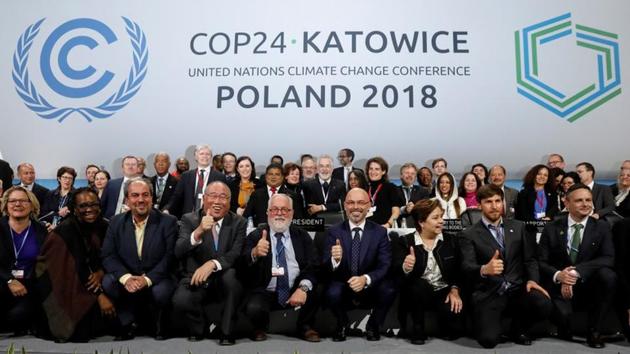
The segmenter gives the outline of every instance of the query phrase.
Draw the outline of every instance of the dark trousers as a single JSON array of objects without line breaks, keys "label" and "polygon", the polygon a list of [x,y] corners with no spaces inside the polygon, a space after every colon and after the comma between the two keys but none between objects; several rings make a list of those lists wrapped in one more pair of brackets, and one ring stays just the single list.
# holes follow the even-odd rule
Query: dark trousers
[{"label": "dark trousers", "polygon": [[501,295],[495,293],[478,302],[473,304],[474,322],[474,331],[477,341],[485,348],[494,348],[499,342],[502,331],[502,319],[505,313],[512,315],[512,325],[511,332],[516,335],[526,333],[533,324],[544,319],[549,317],[552,309],[552,304],[550,300],[540,292],[533,290],[527,293],[524,286],[507,292]]},{"label": "dark trousers", "polygon": [[[587,324],[589,332],[599,332],[601,328],[607,313],[614,300],[615,290],[617,275],[611,268],[601,268],[595,272],[584,282],[578,282],[573,289],[573,298],[568,300],[562,298],[558,291],[552,292],[554,306],[554,310],[552,314],[552,320],[558,326],[560,330],[570,330],[570,317],[573,311],[574,307],[587,309]],[[561,288],[557,285],[557,289]]]},{"label": "dark trousers", "polygon": [[158,327],[162,309],[170,303],[172,295],[175,289],[175,284],[173,280],[169,279],[165,279],[156,284],[155,282],[151,287],[145,288],[135,293],[129,293],[113,274],[109,273],[104,276],[102,286],[105,293],[113,302],[115,306],[119,321],[122,326],[127,326],[136,321],[136,314],[139,309],[146,309],[147,305],[157,308]]},{"label": "dark trousers", "polygon": [[[259,290],[254,290],[248,298],[245,307],[245,313],[252,323],[253,327],[258,330],[263,330],[267,328],[269,323],[269,315],[271,311],[291,308],[290,304],[286,306],[281,306],[277,300],[277,293],[261,289]],[[307,293],[307,298],[305,304],[300,307],[296,325],[297,333],[302,334],[307,330],[312,328],[315,320],[315,315],[318,309],[318,300],[315,288]]]},{"label": "dark trousers", "polygon": [[396,292],[394,287],[389,279],[383,279],[383,280],[364,289],[356,294],[346,282],[332,281],[329,285],[325,293],[326,301],[337,320],[337,326],[347,326],[349,321],[346,311],[355,308],[371,308],[372,312],[367,324],[367,328],[372,329],[379,329],[384,323],[387,313],[395,298]]},{"label": "dark trousers", "polygon": [[426,280],[419,278],[413,278],[406,281],[401,288],[400,305],[399,313],[403,314],[406,320],[407,313],[410,313],[413,321],[413,329],[412,336],[416,338],[425,338],[425,311],[430,310],[436,311],[438,315],[439,326],[443,334],[454,334],[458,324],[461,320],[461,316],[451,311],[451,304],[444,302],[452,288],[448,287],[435,291],[433,288]]},{"label": "dark trousers", "polygon": [[204,314],[204,306],[210,302],[215,301],[219,302],[224,301],[220,329],[224,335],[231,335],[232,333],[236,315],[236,308],[243,292],[241,283],[237,279],[235,269],[231,268],[220,272],[211,274],[208,280],[207,286],[190,286],[190,278],[184,278],[180,283],[173,298],[174,309],[176,313],[185,313],[187,317],[187,325],[190,336],[200,336],[204,334],[204,328],[206,325]]},{"label": "dark trousers", "polygon": [[27,294],[24,296],[17,297],[12,294],[6,283],[0,285],[0,317],[4,319],[5,325],[9,325],[8,329],[17,332],[27,330],[32,323],[34,318],[41,312],[41,308],[36,298],[34,288],[28,280],[21,280],[22,284],[27,288]]}]

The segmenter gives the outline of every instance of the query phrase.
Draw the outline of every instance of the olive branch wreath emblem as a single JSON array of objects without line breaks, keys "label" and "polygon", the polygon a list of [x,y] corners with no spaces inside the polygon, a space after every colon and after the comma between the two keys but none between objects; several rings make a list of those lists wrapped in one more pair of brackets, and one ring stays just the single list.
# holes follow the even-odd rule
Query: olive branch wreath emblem
[{"label": "olive branch wreath emblem", "polygon": [[129,72],[128,78],[123,82],[118,90],[98,106],[92,107],[57,107],[51,104],[39,93],[30,78],[27,66],[30,50],[34,40],[38,33],[44,18],[29,26],[18,40],[17,47],[13,57],[13,67],[12,76],[16,90],[26,106],[44,119],[56,119],[61,122],[74,112],[80,113],[89,123],[95,118],[101,119],[108,118],[127,105],[139,90],[147,72],[148,52],[146,37],[138,24],[125,17],[122,17],[133,48],[133,64]]}]

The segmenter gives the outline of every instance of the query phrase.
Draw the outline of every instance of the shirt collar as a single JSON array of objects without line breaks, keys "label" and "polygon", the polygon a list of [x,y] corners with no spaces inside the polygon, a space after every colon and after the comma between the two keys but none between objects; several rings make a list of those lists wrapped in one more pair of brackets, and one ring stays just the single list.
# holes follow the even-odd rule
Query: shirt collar
[{"label": "shirt collar", "polygon": [[365,218],[360,224],[354,224],[352,221],[348,220],[350,229],[351,230],[357,227],[359,227],[361,230],[362,231],[364,230],[366,222]]},{"label": "shirt collar", "polygon": [[[494,224],[491,222],[482,214],[482,219],[481,217],[482,223],[487,227],[485,228],[489,228],[489,225],[492,225],[494,228]],[[498,224],[500,228],[501,227],[503,226],[503,221],[501,217]]]},{"label": "shirt collar", "polygon": [[590,188],[588,189],[591,189],[592,190],[595,183],[593,179],[589,184],[586,185]]},{"label": "shirt collar", "polygon": [[[287,239],[290,238],[290,228],[286,228],[288,229],[283,232],[282,231],[283,237],[283,239]],[[273,236],[275,239],[275,234],[278,233],[270,229],[269,229],[271,236]]]},{"label": "shirt collar", "polygon": [[323,180],[320,176],[319,181],[322,186],[325,182],[326,182],[330,184],[330,179],[326,180]]},{"label": "shirt collar", "polygon": [[[414,235],[415,243],[416,246],[420,245],[424,247],[425,246],[419,232],[417,230]],[[435,241],[434,246],[437,244],[437,241],[444,241],[443,235],[441,232],[438,236],[437,234]]]},{"label": "shirt collar", "polygon": [[571,228],[576,224],[582,224],[584,230],[586,227],[586,225],[589,218],[587,217],[585,218],[580,222],[575,221],[569,213],[568,218],[568,227]]}]

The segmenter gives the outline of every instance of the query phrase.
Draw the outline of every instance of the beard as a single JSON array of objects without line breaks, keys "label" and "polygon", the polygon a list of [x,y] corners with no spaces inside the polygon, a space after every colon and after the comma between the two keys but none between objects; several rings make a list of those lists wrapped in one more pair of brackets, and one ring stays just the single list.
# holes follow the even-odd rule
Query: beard
[{"label": "beard", "polygon": [[288,230],[290,225],[292,221],[292,219],[286,218],[274,218],[268,220],[270,227],[270,228],[272,232],[276,232],[283,233]]}]

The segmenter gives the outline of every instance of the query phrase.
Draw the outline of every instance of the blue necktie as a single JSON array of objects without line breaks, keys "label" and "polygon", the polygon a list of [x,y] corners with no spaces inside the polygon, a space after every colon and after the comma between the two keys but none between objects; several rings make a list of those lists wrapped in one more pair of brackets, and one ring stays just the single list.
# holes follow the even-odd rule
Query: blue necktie
[{"label": "blue necktie", "polygon": [[352,241],[351,264],[351,272],[353,276],[358,275],[359,264],[360,252],[360,247],[361,241],[360,236],[361,228],[356,227],[352,230],[354,233]]},{"label": "blue necktie", "polygon": [[276,249],[276,254],[277,266],[284,269],[284,274],[277,277],[276,290],[277,295],[278,299],[278,303],[283,307],[287,305],[286,303],[289,298],[289,288],[288,271],[285,250],[282,240],[283,234],[281,233],[274,233],[277,240]]}]

